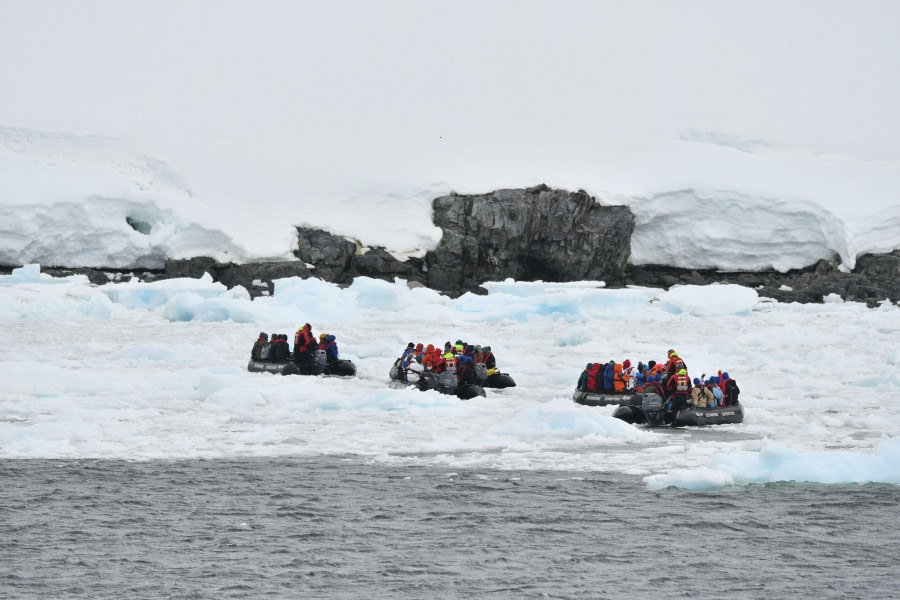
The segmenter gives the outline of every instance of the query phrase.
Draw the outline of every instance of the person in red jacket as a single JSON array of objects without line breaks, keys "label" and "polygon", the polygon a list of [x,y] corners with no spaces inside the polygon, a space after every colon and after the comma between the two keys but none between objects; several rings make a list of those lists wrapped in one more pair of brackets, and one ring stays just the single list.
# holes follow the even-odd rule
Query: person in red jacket
[{"label": "person in red jacket", "polygon": [[689,397],[690,399],[691,382],[688,377],[686,369],[680,369],[673,377],[669,377],[667,381],[667,391],[669,392],[672,404],[672,411],[675,412],[687,407]]},{"label": "person in red jacket", "polygon": [[305,323],[303,327],[298,330],[295,335],[294,350],[294,362],[300,370],[301,374],[308,374],[312,373],[314,360],[312,352],[316,350],[317,344],[309,323]]}]

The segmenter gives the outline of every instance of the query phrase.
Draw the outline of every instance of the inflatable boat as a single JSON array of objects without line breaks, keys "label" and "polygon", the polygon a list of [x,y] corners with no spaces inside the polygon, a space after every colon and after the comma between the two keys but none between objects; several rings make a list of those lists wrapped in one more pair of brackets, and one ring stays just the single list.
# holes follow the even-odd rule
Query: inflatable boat
[{"label": "inflatable boat", "polygon": [[[482,386],[497,389],[502,389],[516,386],[515,382],[511,376],[505,373],[498,373],[500,372],[489,375],[486,375],[482,382]],[[478,375],[476,364],[476,378]]]},{"label": "inflatable boat", "polygon": [[438,374],[428,371],[418,372],[408,372],[406,380],[401,377],[400,359],[397,359],[389,371],[390,387],[397,389],[413,386],[422,391],[434,390],[446,395],[454,395],[463,400],[467,400],[479,396],[486,397],[486,393],[482,386],[474,384],[459,385],[456,378],[456,374],[452,371],[448,371]]},{"label": "inflatable boat", "polygon": [[336,376],[347,377],[356,375],[357,370],[354,364],[348,360],[339,359],[326,364],[323,373],[326,376]]},{"label": "inflatable boat", "polygon": [[338,376],[346,377],[356,375],[356,366],[349,360],[339,360],[328,363],[325,352],[318,349],[313,356],[312,363],[305,365],[298,365],[291,360],[276,362],[249,360],[247,369],[251,372],[263,372],[284,375],[315,375]]},{"label": "inflatable boat", "polygon": [[630,392],[626,393],[616,393],[592,392],[576,389],[573,395],[573,401],[579,404],[590,406],[598,406],[619,405],[628,404],[634,401],[636,396],[639,400],[641,395]]},{"label": "inflatable boat", "polygon": [[300,370],[292,361],[278,362],[273,362],[250,360],[247,367],[248,371],[253,372],[263,372],[284,375],[300,375]]},{"label": "inflatable boat", "polygon": [[675,412],[667,411],[660,396],[654,393],[642,394],[635,394],[633,399],[627,403],[615,409],[612,416],[628,423],[637,424],[644,424],[651,427],[703,426],[708,425],[742,423],[743,419],[743,410],[740,402],[734,405],[711,408],[702,408],[688,407]]}]

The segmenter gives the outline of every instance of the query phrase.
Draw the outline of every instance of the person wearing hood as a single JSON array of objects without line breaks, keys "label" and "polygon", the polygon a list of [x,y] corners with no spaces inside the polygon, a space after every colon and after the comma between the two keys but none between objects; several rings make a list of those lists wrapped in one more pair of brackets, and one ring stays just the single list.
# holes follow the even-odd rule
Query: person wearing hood
[{"label": "person wearing hood", "polygon": [[340,360],[338,347],[336,343],[336,337],[330,333],[324,336],[324,344],[319,348],[325,350],[327,363],[331,363]]},{"label": "person wearing hood", "polygon": [[462,355],[457,358],[458,362],[456,372],[459,385],[475,384],[476,382],[474,367],[474,359],[470,356]]},{"label": "person wearing hood", "polygon": [[491,347],[486,345],[482,347],[482,361],[488,371],[496,369],[496,359],[492,351]]},{"label": "person wearing hood", "polygon": [[583,391],[587,390],[587,381],[593,364],[588,362],[583,372],[580,375],[576,387],[577,390]]},{"label": "person wearing hood", "polygon": [[649,377],[644,389],[644,393],[654,393],[658,394],[662,398],[666,397],[665,391],[661,383],[661,375],[658,373]]},{"label": "person wearing hood", "polygon": [[436,347],[431,351],[431,363],[430,367],[433,372],[439,374],[445,370],[446,366],[442,353],[440,348]]},{"label": "person wearing hood", "polygon": [[614,361],[610,360],[603,368],[603,390],[610,393],[614,391],[615,365]]},{"label": "person wearing hood", "polygon": [[429,343],[425,348],[422,355],[422,364],[425,369],[429,371],[433,371],[434,367],[434,345]]},{"label": "person wearing hood", "polygon": [[625,380],[625,391],[630,391],[634,389],[637,370],[631,363],[630,359],[626,359],[623,363],[623,373]]},{"label": "person wearing hood", "polygon": [[719,377],[714,376],[709,378],[705,385],[709,391],[713,394],[713,403],[709,405],[712,408],[722,406],[723,398],[721,390],[716,381]]},{"label": "person wearing hood", "polygon": [[264,332],[260,332],[259,336],[252,348],[251,353],[251,360],[256,361],[261,361],[261,352],[263,348],[268,342],[268,335]]}]

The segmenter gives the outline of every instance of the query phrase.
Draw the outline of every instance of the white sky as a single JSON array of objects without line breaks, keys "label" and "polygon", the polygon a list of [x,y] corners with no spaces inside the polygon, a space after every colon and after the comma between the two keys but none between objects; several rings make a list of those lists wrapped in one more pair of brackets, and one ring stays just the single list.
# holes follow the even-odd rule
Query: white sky
[{"label": "white sky", "polygon": [[120,136],[186,174],[200,193],[283,196],[377,183],[491,180],[522,186],[526,174],[541,180],[566,179],[687,128],[712,129],[796,149],[849,154],[870,159],[900,160],[900,2],[525,2],[394,2],[48,1],[0,0],[0,124]]}]

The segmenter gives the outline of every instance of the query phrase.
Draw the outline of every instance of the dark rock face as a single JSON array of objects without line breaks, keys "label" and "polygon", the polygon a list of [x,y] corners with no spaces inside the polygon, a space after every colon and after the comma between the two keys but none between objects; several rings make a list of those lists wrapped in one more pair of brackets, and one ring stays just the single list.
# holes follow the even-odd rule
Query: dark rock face
[{"label": "dark rock face", "polygon": [[288,261],[240,264],[228,263],[220,263],[210,257],[196,257],[191,259],[181,260],[167,260],[164,273],[154,276],[155,280],[183,277],[199,278],[206,272],[215,280],[230,288],[240,285],[247,289],[253,297],[273,293],[273,280],[288,277],[308,278],[313,274],[301,261]]},{"label": "dark rock face", "polygon": [[359,249],[357,244],[319,229],[297,227],[298,237],[298,246],[294,254],[298,258],[305,263],[315,265],[315,276],[329,282],[338,283],[345,281],[352,259]]},{"label": "dark rock face", "polygon": [[605,207],[598,204],[587,193],[553,190],[544,185],[528,189],[500,190],[489,194],[468,196],[454,195],[437,198],[433,203],[435,224],[443,229],[443,238],[438,248],[426,256],[428,287],[452,294],[476,290],[482,282],[505,279],[557,281],[604,280],[611,285],[624,283],[626,266],[630,251],[630,237],[634,227],[634,216],[626,206]]},{"label": "dark rock face", "polygon": [[663,266],[631,266],[628,272],[628,284],[668,288],[674,285],[685,284],[703,285],[713,283],[732,283],[754,288],[761,296],[773,298],[781,302],[821,303],[827,295],[834,293],[849,301],[863,302],[872,308],[885,299],[895,302],[900,301],[900,249],[887,254],[862,256],[858,259],[856,268],[850,273],[840,272],[832,262],[822,260],[807,268],[780,273],[776,271],[744,272],[723,272],[711,270],[689,270]]},{"label": "dark rock face", "polygon": [[353,257],[351,261],[351,269],[347,276],[350,281],[357,276],[364,276],[391,281],[396,277],[402,278],[408,281],[416,281],[424,284],[425,279],[421,271],[422,265],[421,261],[412,260],[405,262],[398,259],[382,248],[375,248],[366,253]]}]

